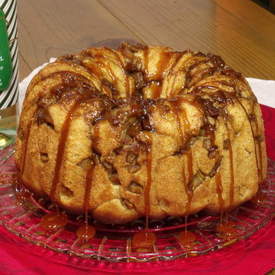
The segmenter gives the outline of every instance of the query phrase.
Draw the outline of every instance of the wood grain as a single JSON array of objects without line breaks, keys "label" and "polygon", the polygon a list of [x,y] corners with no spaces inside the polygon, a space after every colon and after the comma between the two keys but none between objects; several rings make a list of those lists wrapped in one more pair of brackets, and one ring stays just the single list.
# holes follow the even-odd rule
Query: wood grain
[{"label": "wood grain", "polygon": [[238,20],[242,21],[246,25],[247,25],[256,32],[261,33],[264,38],[269,40],[275,42],[275,32],[274,28],[275,24],[275,16],[269,12],[252,1],[248,1],[230,0],[232,1],[224,0],[215,0],[216,5],[230,13]]},{"label": "wood grain", "polygon": [[0,131],[2,127],[3,128],[11,128],[15,127],[16,121],[16,115],[15,117],[16,111],[16,107],[14,106],[13,106],[0,110]]},{"label": "wood grain", "polygon": [[103,7],[96,1],[85,0],[73,1],[51,0],[43,1],[30,0],[26,1],[18,1],[19,28],[20,44],[20,52],[29,67],[20,66],[21,76],[25,76],[30,70],[48,61],[50,57],[55,57],[69,53],[73,53],[94,45],[107,44],[117,44],[117,41],[126,40],[137,40],[137,37],[114,17]]},{"label": "wood grain", "polygon": [[246,76],[269,79],[275,79],[275,17],[270,13],[249,0],[230,0],[141,0],[137,1],[127,0],[87,0],[71,1],[53,0],[41,1],[29,0],[27,4],[25,1],[19,1],[19,30],[21,59],[25,62],[20,62],[20,78],[25,77],[32,69],[45,62],[51,57],[79,51],[84,48],[92,46],[103,45],[116,46],[121,40],[139,41],[150,44],[168,45],[176,49],[189,49],[215,53],[222,56],[228,64],[237,70],[243,72]]},{"label": "wood grain", "polygon": [[[19,67],[20,65],[19,74],[19,81],[20,81],[26,77],[32,70],[28,63],[22,55],[21,51],[20,50],[19,48]],[[19,38],[19,43],[20,45],[21,41]]]},{"label": "wood grain", "polygon": [[[222,56],[229,65],[245,74],[245,76],[269,79],[275,79],[275,48],[274,36],[271,31],[275,29],[275,23],[273,17],[268,12],[247,0],[240,1],[236,0],[229,1],[223,0],[188,0],[184,1],[176,0],[155,0],[137,1],[125,0],[121,1],[111,0],[99,0],[100,3],[115,17],[125,24],[142,40],[146,43],[155,44],[169,45],[177,49],[184,49],[188,48],[205,52],[211,52]],[[251,9],[251,15],[245,15],[244,13],[249,14]]]},{"label": "wood grain", "polygon": [[[13,107],[6,108],[9,110],[9,112],[5,112],[1,110],[4,113],[1,113],[0,125],[0,129],[11,129],[11,128],[15,129],[16,127],[16,119],[14,107]],[[3,119],[2,117],[3,115]]]}]

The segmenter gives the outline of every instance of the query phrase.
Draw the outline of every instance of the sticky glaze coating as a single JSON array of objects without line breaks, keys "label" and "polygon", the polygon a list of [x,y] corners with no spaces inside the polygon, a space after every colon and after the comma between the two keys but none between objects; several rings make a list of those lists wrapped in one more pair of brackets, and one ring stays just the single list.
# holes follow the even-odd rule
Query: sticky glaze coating
[{"label": "sticky glaze coating", "polygon": [[48,197],[54,202],[68,211],[91,216],[104,223],[120,224],[129,222],[141,217],[159,219],[169,216],[185,216],[203,210],[218,213],[233,208],[250,199],[255,195],[261,182],[265,179],[267,163],[263,123],[259,106],[256,99],[244,77],[226,65],[222,59],[215,55],[189,51],[178,52],[166,47],[152,47],[141,45],[122,44],[117,50],[106,48],[91,48],[83,51],[79,54],[65,56],[48,65],[37,74],[29,85],[21,116],[16,147],[16,161],[19,172],[19,179],[25,186],[38,195]]}]

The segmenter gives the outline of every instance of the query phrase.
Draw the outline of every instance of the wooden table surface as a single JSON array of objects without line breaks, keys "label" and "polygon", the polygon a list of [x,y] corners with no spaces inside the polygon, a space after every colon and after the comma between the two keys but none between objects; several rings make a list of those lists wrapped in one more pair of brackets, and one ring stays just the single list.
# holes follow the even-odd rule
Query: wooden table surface
[{"label": "wooden table surface", "polygon": [[[54,0],[40,1],[34,0],[22,1],[18,0],[18,18],[20,57],[20,79],[24,78],[35,68],[42,63],[47,62],[50,57],[54,57],[69,53],[77,52],[84,48],[103,45],[114,46],[125,40],[141,42],[154,45],[167,45],[179,50],[189,49],[215,53],[222,56],[224,60],[236,70],[242,72],[245,76],[250,77],[269,79],[275,79],[275,15],[262,8],[250,0],[139,0],[135,1],[131,0]],[[12,111],[6,111],[9,116]]]}]

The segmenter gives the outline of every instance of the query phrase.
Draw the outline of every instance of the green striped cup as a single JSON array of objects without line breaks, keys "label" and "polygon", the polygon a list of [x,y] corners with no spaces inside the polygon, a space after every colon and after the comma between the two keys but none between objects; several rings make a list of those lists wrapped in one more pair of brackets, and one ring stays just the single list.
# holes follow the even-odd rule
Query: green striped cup
[{"label": "green striped cup", "polygon": [[16,104],[18,95],[18,51],[17,28],[17,0],[0,0],[0,110]]}]

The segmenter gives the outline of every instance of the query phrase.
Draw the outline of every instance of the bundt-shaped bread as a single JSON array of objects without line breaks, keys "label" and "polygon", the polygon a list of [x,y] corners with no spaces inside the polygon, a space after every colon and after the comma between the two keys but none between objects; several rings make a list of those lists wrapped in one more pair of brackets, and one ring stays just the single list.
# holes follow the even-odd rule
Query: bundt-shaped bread
[{"label": "bundt-shaped bread", "polygon": [[83,51],[79,54],[61,57],[41,70],[33,79],[28,88],[21,116],[16,147],[16,161],[19,171],[19,180],[37,195],[49,197],[54,203],[71,212],[87,214],[105,223],[126,223],[141,217],[159,219],[169,216],[183,216],[198,212],[203,209],[213,212],[224,212],[252,198],[256,193],[261,182],[265,179],[267,163],[263,123],[259,106],[256,99],[244,77],[227,66],[221,58],[215,55],[189,51],[178,52],[166,47],[156,47],[123,44],[116,50],[105,48],[91,48]]}]

